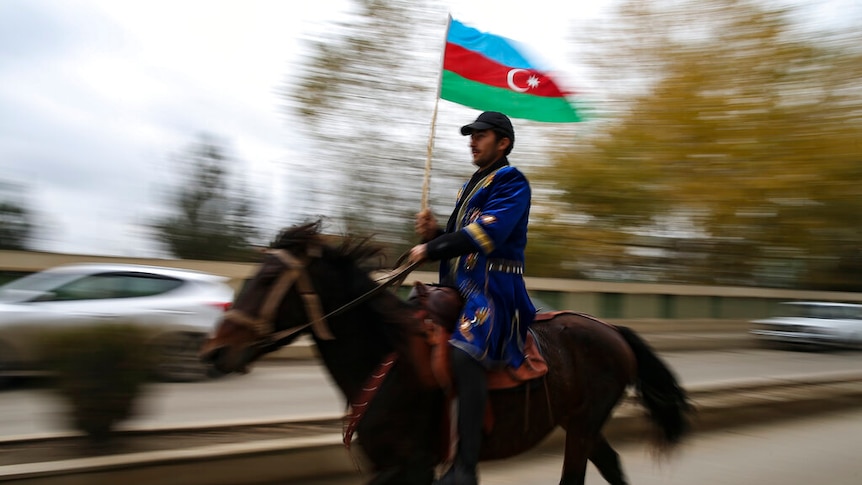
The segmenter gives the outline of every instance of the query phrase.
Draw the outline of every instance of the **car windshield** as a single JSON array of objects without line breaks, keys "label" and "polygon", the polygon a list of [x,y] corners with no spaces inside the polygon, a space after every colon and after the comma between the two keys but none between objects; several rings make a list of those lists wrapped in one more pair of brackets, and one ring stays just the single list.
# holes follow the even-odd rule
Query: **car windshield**
[{"label": "car windshield", "polygon": [[862,312],[858,306],[854,305],[810,305],[790,304],[784,306],[783,316],[824,319],[857,319],[862,318]]},{"label": "car windshield", "polygon": [[0,288],[0,301],[5,302],[18,302],[27,301],[39,296],[69,282],[85,276],[84,274],[74,273],[41,272],[28,275],[8,283]]}]

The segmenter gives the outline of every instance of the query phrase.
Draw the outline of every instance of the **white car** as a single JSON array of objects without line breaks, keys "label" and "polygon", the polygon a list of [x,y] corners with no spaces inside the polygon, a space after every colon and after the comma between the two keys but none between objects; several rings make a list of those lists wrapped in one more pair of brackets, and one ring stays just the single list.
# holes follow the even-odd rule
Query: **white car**
[{"label": "white car", "polygon": [[25,276],[0,287],[0,381],[7,377],[40,372],[38,349],[44,329],[90,324],[94,322],[133,322],[147,327],[152,338],[142,344],[155,345],[159,352],[157,366],[158,377],[165,380],[194,381],[213,375],[213,371],[200,362],[197,355],[202,342],[210,335],[221,316],[233,300],[234,292],[223,277],[196,271],[172,268],[123,264],[97,264],[93,263],[61,266]]},{"label": "white car", "polygon": [[787,302],[780,304],[780,310],[775,317],[752,321],[751,334],[763,342],[783,344],[800,344],[812,346],[835,347],[851,347],[862,348],[862,305],[858,304],[823,302],[806,302]]}]

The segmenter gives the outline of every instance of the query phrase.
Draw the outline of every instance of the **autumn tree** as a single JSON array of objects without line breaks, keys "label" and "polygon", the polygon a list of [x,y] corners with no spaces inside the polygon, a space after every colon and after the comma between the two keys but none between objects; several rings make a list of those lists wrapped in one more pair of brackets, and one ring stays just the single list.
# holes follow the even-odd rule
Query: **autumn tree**
[{"label": "autumn tree", "polygon": [[607,96],[593,132],[569,143],[556,154],[554,175],[561,210],[548,213],[541,238],[555,237],[568,248],[555,272],[597,277],[716,284],[783,286],[862,291],[862,223],[862,163],[858,140],[862,139],[862,36],[859,31],[815,32],[801,21],[798,12],[748,0],[634,1],[623,3],[619,17],[589,39],[597,46],[590,63]]},{"label": "autumn tree", "polygon": [[210,136],[202,136],[177,158],[181,182],[175,187],[168,189],[172,213],[156,221],[152,226],[156,238],[176,257],[187,259],[233,261],[250,261],[258,256],[254,246],[262,244],[254,218],[256,212],[254,204],[239,182],[231,177],[230,168],[239,164],[228,155],[225,147]]}]

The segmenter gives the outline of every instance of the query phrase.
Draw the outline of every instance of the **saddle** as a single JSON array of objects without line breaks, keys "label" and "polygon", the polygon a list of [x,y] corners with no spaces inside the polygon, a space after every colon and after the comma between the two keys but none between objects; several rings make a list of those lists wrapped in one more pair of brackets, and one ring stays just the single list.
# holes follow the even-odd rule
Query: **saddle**
[{"label": "saddle", "polygon": [[[418,382],[423,389],[442,389],[450,402],[455,398],[449,356],[449,341],[463,306],[463,300],[455,288],[416,282],[407,300],[416,307],[416,315],[421,322],[419,331],[411,335],[409,342],[411,360],[416,372]],[[549,369],[533,337],[532,332],[528,332],[524,348],[525,360],[518,369],[507,368],[487,371],[488,390],[497,390],[517,387],[529,381],[544,376]],[[349,448],[353,434],[380,385],[398,358],[394,352],[384,359],[365,384],[359,396],[354,397],[350,404],[350,413],[345,417],[346,423],[343,440],[345,447]],[[441,455],[451,459],[453,450],[450,446],[456,438],[447,432],[455,430],[449,426],[451,417],[446,411],[441,429],[447,431],[441,442]],[[489,402],[485,413],[484,426],[487,433],[493,426],[493,415]]]},{"label": "saddle", "polygon": [[[415,306],[422,323],[418,338],[412,339],[411,349],[421,384],[426,388],[433,389],[441,388],[445,390],[451,389],[452,378],[449,360],[449,347],[448,343],[463,306],[463,301],[458,291],[450,287],[415,282],[407,301]],[[528,381],[544,376],[548,370],[547,364],[540,352],[531,332],[528,332],[524,347],[525,361],[518,369],[508,368],[487,371],[488,389],[492,390],[514,388]]]}]

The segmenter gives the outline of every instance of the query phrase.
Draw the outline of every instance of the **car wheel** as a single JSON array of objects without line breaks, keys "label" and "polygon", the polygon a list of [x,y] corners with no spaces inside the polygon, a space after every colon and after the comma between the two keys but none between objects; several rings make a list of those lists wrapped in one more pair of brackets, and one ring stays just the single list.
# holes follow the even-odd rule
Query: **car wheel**
[{"label": "car wheel", "polygon": [[191,382],[203,380],[215,376],[209,366],[200,361],[199,351],[205,339],[203,334],[174,334],[163,338],[156,344],[156,353],[157,357],[156,368],[156,375],[160,380],[176,382]]}]

